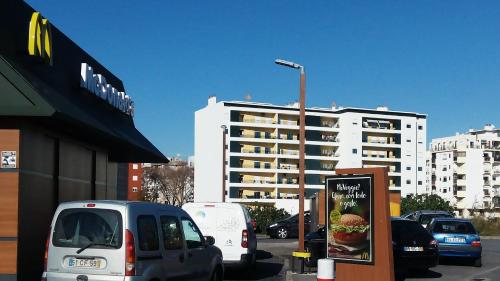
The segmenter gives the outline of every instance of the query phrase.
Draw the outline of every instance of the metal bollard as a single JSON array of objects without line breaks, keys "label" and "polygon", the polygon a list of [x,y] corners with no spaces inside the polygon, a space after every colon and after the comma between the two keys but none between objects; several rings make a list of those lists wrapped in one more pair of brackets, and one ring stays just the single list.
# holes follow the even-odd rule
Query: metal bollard
[{"label": "metal bollard", "polygon": [[317,268],[317,281],[334,281],[335,279],[334,260],[332,259],[319,259],[317,263],[318,267]]}]

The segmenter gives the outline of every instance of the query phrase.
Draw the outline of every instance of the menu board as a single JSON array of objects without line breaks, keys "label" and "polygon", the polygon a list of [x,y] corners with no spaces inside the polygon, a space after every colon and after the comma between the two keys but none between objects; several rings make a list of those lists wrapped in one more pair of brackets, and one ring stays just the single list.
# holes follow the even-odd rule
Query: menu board
[{"label": "menu board", "polygon": [[339,261],[357,263],[373,264],[374,241],[373,239],[374,235],[373,220],[374,215],[373,204],[373,175],[339,175],[326,178],[326,206],[327,254],[327,258],[332,258]]}]

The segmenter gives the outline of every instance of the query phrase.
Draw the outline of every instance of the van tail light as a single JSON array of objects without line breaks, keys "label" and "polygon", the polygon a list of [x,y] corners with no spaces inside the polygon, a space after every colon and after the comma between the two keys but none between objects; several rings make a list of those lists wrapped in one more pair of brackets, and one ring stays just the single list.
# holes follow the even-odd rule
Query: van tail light
[{"label": "van tail light", "polygon": [[431,247],[436,247],[434,248],[438,247],[438,241],[433,239],[434,240],[431,240],[429,244]]},{"label": "van tail light", "polygon": [[135,249],[134,238],[132,233],[131,231],[127,229],[125,234],[125,276],[134,276],[135,274],[135,262],[136,264]]},{"label": "van tail light", "polygon": [[480,247],[481,246],[481,242],[479,241],[472,241],[471,246],[474,247]]},{"label": "van tail light", "polygon": [[241,246],[244,248],[248,248],[248,230],[243,230],[242,233],[242,239]]},{"label": "van tail light", "polygon": [[44,260],[44,272],[48,271],[47,270],[48,258],[49,242],[51,238],[51,228],[49,228],[49,230],[46,241],[45,245]]}]

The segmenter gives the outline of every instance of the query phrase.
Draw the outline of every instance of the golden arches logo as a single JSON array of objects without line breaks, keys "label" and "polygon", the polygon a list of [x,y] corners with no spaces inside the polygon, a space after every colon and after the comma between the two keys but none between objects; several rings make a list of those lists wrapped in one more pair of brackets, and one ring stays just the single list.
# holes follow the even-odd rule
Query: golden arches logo
[{"label": "golden arches logo", "polygon": [[48,20],[43,18],[39,12],[33,12],[30,22],[29,29],[28,51],[30,55],[40,57],[42,60],[52,66],[53,53],[52,55],[52,37],[50,24]]}]

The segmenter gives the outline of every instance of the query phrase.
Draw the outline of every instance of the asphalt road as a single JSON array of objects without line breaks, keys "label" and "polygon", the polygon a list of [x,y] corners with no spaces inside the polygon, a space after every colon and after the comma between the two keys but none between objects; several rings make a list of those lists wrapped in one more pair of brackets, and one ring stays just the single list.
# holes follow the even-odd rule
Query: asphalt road
[{"label": "asphalt road", "polygon": [[[398,281],[425,281],[429,280],[436,281],[500,281],[500,239],[482,239],[483,251],[482,257],[483,267],[475,267],[469,262],[463,260],[449,259],[441,261],[437,267],[433,268],[427,272],[414,272],[410,273],[404,278],[399,279]],[[226,273],[225,280],[255,280],[272,281],[285,280],[285,273],[289,268],[287,259],[296,248],[298,244],[296,239],[279,240],[260,237],[258,240],[258,257],[256,269],[252,270],[232,269],[230,268],[226,269]],[[315,278],[310,280],[316,280]]]},{"label": "asphalt road", "polygon": [[292,251],[297,248],[298,242],[294,239],[281,240],[258,237],[258,248],[256,269],[248,270],[236,268],[226,268],[225,280],[251,280],[274,281],[280,281],[285,280],[285,274],[288,267],[285,261],[285,257],[291,254]]},{"label": "asphalt road", "polygon": [[490,239],[482,239],[483,252],[482,253],[482,260],[483,266],[478,268],[473,266],[470,262],[458,259],[449,259],[441,261],[437,267],[431,269],[426,273],[411,273],[403,280],[408,281],[424,281],[428,280],[439,281],[500,281],[500,240]]}]

